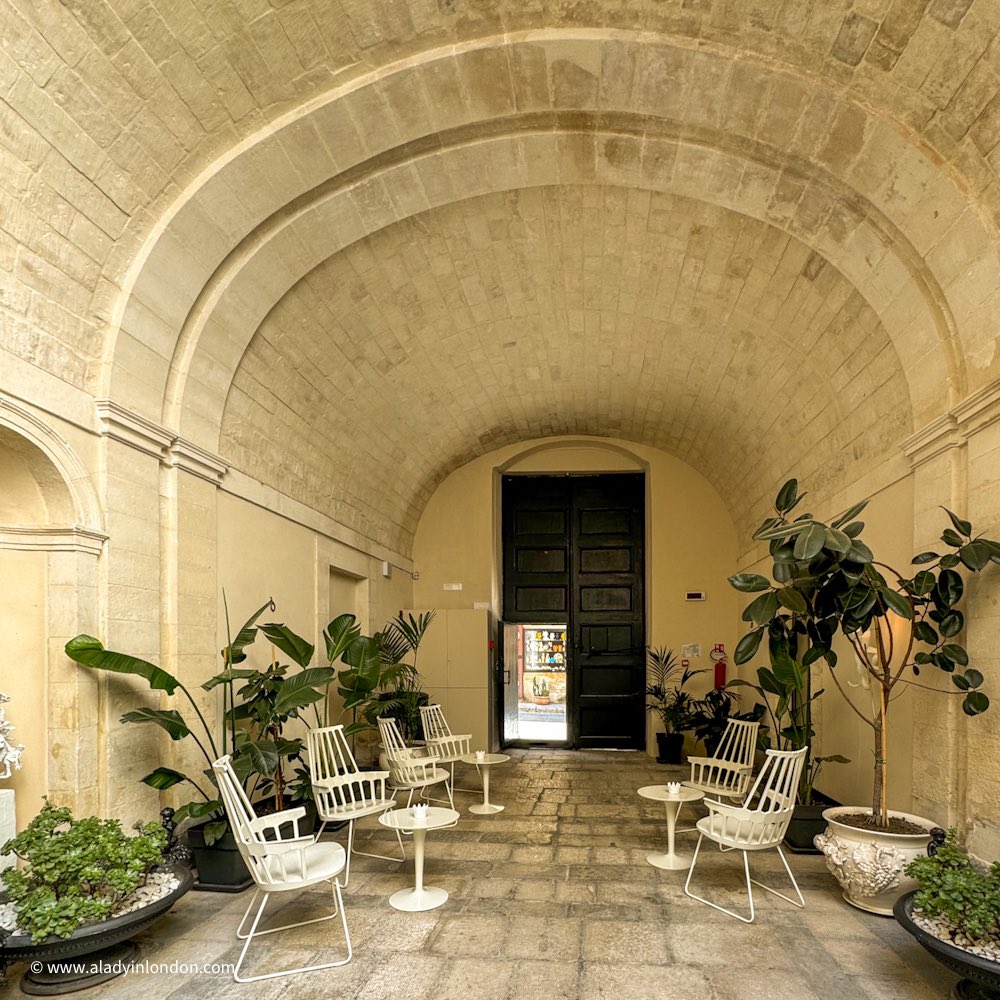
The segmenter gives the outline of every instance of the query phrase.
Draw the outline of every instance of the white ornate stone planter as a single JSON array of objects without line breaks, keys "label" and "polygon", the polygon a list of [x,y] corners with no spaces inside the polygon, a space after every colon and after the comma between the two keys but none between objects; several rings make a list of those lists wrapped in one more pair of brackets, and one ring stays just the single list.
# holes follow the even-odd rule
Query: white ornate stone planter
[{"label": "white ornate stone planter", "polygon": [[824,810],[823,817],[829,825],[825,831],[815,837],[815,844],[824,854],[828,868],[841,884],[845,901],[859,908],[879,915],[892,916],[894,903],[899,896],[917,887],[916,881],[905,876],[904,869],[913,858],[924,855],[930,839],[930,832],[937,824],[917,815],[890,810],[889,815],[926,827],[927,834],[899,834],[860,829],[837,821],[839,816],[869,811],[859,807],[843,806]]}]

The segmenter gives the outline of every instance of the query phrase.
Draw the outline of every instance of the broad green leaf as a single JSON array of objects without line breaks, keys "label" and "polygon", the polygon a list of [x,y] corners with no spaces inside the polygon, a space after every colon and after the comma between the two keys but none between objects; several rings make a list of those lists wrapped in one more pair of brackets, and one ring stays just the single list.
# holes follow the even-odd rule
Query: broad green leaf
[{"label": "broad green leaf", "polygon": [[824,547],[839,554],[846,554],[851,549],[852,539],[844,532],[833,527],[825,529]]},{"label": "broad green leaf", "polygon": [[914,629],[914,634],[915,638],[924,643],[935,644],[938,642],[938,635],[934,628],[928,623],[923,621],[915,622]]},{"label": "broad green leaf", "polygon": [[913,615],[913,609],[908,599],[904,595],[887,588],[881,591],[881,595],[889,609],[899,616],[908,620],[912,619]]},{"label": "broad green leaf", "polygon": [[354,614],[345,613],[332,620],[326,627],[323,633],[328,661],[333,664],[341,657],[350,644],[360,637],[361,631],[360,626],[356,624],[356,618]]},{"label": "broad green leaf", "polygon": [[221,684],[228,683],[257,676],[259,672],[251,669],[243,669],[229,668],[214,676],[201,685],[204,690],[209,691]]},{"label": "broad green leaf", "polygon": [[912,564],[922,564],[933,561],[939,558],[939,554],[932,551],[927,551],[919,554],[912,559]]},{"label": "broad green leaf", "polygon": [[938,630],[941,636],[947,638],[951,638],[959,634],[964,627],[964,616],[959,610],[952,609],[942,616],[941,620],[938,625]]},{"label": "broad green leaf", "polygon": [[776,593],[780,604],[789,610],[795,613],[802,614],[806,613],[808,609],[808,605],[804,597],[793,587],[786,587],[781,589]]},{"label": "broad green leaf", "polygon": [[964,543],[962,536],[956,532],[949,528],[944,530],[941,537],[942,541],[951,546],[956,547],[961,547]]},{"label": "broad green leaf", "polygon": [[979,670],[972,668],[965,671],[965,677],[972,689],[978,688],[982,685],[984,678],[982,674]]},{"label": "broad green leaf", "polygon": [[810,522],[797,522],[790,524],[785,524],[763,531],[757,532],[754,537],[759,540],[783,539],[798,535],[810,526]]},{"label": "broad green leaf", "polygon": [[977,540],[964,545],[958,552],[959,557],[964,565],[974,572],[981,571],[991,561],[991,550],[985,542]]},{"label": "broad green leaf", "polygon": [[853,538],[851,549],[846,559],[851,562],[866,564],[870,564],[874,559],[874,555],[868,546],[857,538]]},{"label": "broad green leaf", "polygon": [[798,484],[796,479],[792,478],[785,482],[780,489],[775,500],[775,508],[781,513],[785,513],[792,509],[798,500],[797,490]]},{"label": "broad green leaf", "polygon": [[817,661],[823,657],[826,651],[826,647],[821,645],[814,645],[807,650],[803,656],[802,661],[804,667],[808,667],[813,663]]},{"label": "broad green leaf", "polygon": [[192,802],[187,805],[187,816],[195,819],[204,817],[223,810],[223,804],[221,800],[215,799],[202,802]]},{"label": "broad green leaf", "polygon": [[940,569],[951,569],[959,565],[960,559],[958,555],[954,553],[949,553],[941,558],[939,565]]},{"label": "broad green leaf", "polygon": [[956,687],[964,691],[970,690],[971,686],[967,678],[961,674],[956,673],[952,675],[952,680]]},{"label": "broad green leaf", "polygon": [[275,744],[269,740],[256,740],[247,743],[240,747],[239,753],[241,758],[248,763],[253,770],[263,775],[272,774],[280,764],[280,758]]},{"label": "broad green leaf", "polygon": [[349,687],[358,690],[374,690],[378,685],[381,672],[381,660],[377,641],[373,637],[361,636],[350,644],[340,658],[354,670],[339,673],[339,680],[343,683],[347,681],[345,674],[350,676]]},{"label": "broad green leaf", "polygon": [[175,770],[165,767],[158,767],[152,772],[141,779],[142,782],[154,788],[161,790],[167,789],[187,780],[187,776]]},{"label": "broad green leaf", "polygon": [[950,643],[942,646],[941,651],[950,661],[965,667],[968,663],[968,655],[965,649],[958,644]]},{"label": "broad green leaf", "polygon": [[850,538],[855,539],[860,535],[864,528],[866,522],[859,521],[855,521],[843,527],[843,530]]},{"label": "broad green leaf", "polygon": [[946,507],[942,507],[948,515],[956,530],[967,538],[971,538],[972,532],[972,526],[970,522],[960,518],[954,513]]},{"label": "broad green leaf", "polygon": [[159,726],[166,731],[172,740],[178,740],[190,734],[190,730],[180,713],[175,710],[165,710],[149,708],[141,708],[124,714],[121,718],[121,722],[152,723]]},{"label": "broad green leaf", "polygon": [[979,690],[968,692],[963,701],[963,711],[970,716],[981,714],[988,710],[990,702],[988,697]]},{"label": "broad green leaf", "polygon": [[212,846],[223,836],[227,828],[228,824],[226,820],[218,820],[206,824],[203,830],[203,834],[206,846]]},{"label": "broad green leaf", "polygon": [[153,664],[139,658],[105,649],[100,641],[93,637],[81,634],[68,641],[65,647],[65,652],[69,658],[83,665],[97,669],[143,677],[152,689],[165,691],[172,696],[181,683],[170,674]]},{"label": "broad green leaf", "polygon": [[964,590],[964,586],[961,576],[953,570],[948,569],[941,572],[934,590],[940,607],[951,608],[961,600]]},{"label": "broad green leaf", "polygon": [[802,561],[807,561],[813,558],[822,550],[826,537],[826,530],[821,524],[812,524],[796,538],[794,550],[795,559]]},{"label": "broad green leaf", "polygon": [[765,691],[780,697],[786,695],[786,686],[779,681],[772,671],[766,668],[760,668],[758,671],[758,679],[760,683],[760,687]]},{"label": "broad green leaf", "polygon": [[773,568],[773,574],[776,581],[780,583],[786,583],[794,579],[795,567],[794,562],[775,562]]},{"label": "broad green leaf", "polygon": [[320,700],[324,697],[324,691],[320,690],[332,682],[335,676],[335,670],[325,667],[315,667],[306,669],[285,679],[279,689],[274,702],[274,711],[280,715]]},{"label": "broad green leaf", "polygon": [[279,649],[291,658],[299,666],[306,667],[312,658],[314,651],[314,646],[282,623],[267,623],[260,626],[260,631]]},{"label": "broad green leaf", "polygon": [[756,654],[762,639],[764,631],[762,627],[748,633],[741,638],[737,644],[734,654],[734,662],[738,665],[742,665],[750,661]]},{"label": "broad green leaf", "polygon": [[788,641],[784,633],[771,631],[769,635],[769,658],[774,675],[781,684],[798,688],[801,683],[801,674],[793,660],[790,654]]},{"label": "broad green leaf", "polygon": [[917,573],[914,577],[912,583],[912,588],[914,593],[922,596],[930,593],[933,589],[935,582],[934,574],[929,571],[925,570]]},{"label": "broad green leaf", "polygon": [[846,523],[851,521],[859,515],[867,506],[869,501],[865,500],[860,502],[849,508],[844,512],[836,517],[831,523],[832,527],[836,528],[840,528]]},{"label": "broad green leaf", "polygon": [[837,763],[844,764],[851,763],[851,760],[840,754],[832,754],[834,755],[822,756],[817,756],[813,758],[813,761],[821,763]]},{"label": "broad green leaf", "polygon": [[824,653],[824,658],[830,668],[835,668],[838,662],[838,658],[834,650],[830,649]]},{"label": "broad green leaf", "polygon": [[729,584],[739,591],[747,593],[757,592],[769,589],[770,584],[766,577],[759,574],[747,573],[740,573],[729,577]]},{"label": "broad green leaf", "polygon": [[769,622],[778,611],[778,598],[775,592],[770,591],[759,596],[747,606],[742,615],[742,620],[760,625]]}]

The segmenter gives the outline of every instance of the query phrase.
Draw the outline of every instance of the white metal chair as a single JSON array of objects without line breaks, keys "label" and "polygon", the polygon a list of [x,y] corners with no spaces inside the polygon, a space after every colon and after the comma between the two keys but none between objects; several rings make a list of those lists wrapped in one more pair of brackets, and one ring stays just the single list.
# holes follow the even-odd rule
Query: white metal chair
[{"label": "white metal chair", "polygon": [[711,795],[722,796],[736,800],[742,800],[751,783],[759,722],[733,719],[729,719],[717,749],[711,757],[687,757],[691,768],[691,778],[682,783]]},{"label": "white metal chair", "polygon": [[348,825],[347,858],[343,888],[349,884],[351,855],[355,854],[390,861],[405,861],[405,855],[401,835],[396,833],[401,854],[398,858],[363,852],[354,848],[355,822],[360,819],[380,814],[395,805],[395,799],[386,795],[386,779],[390,776],[388,771],[360,772],[342,725],[330,726],[307,731],[307,743],[313,795],[321,825],[316,836],[317,841],[327,824],[346,821]]},{"label": "white metal chair", "polygon": [[[793,812],[806,748],[793,751],[767,750],[765,762],[743,806],[705,799],[710,815],[698,821],[696,828],[700,834],[685,885],[685,894],[746,923],[752,922],[755,916],[752,883],[798,907],[804,907],[804,900],[780,846]],[[690,886],[702,841],[706,837],[717,843],[722,851],[742,850],[750,911],[749,918],[692,893]],[[798,902],[751,878],[747,852],[776,848],[798,898]]]},{"label": "white metal chair", "polygon": [[[227,755],[215,761],[212,765],[228,819],[240,852],[257,887],[237,928],[237,936],[244,944],[233,973],[235,981],[245,983],[346,965],[352,959],[352,949],[338,876],[346,864],[346,851],[334,842],[317,843],[312,836],[299,836],[298,822],[305,814],[305,809],[300,807],[260,817],[256,816],[241,784],[232,769],[231,758]],[[331,919],[340,915],[347,951],[346,957],[336,961],[241,978],[240,971],[251,942],[256,937]],[[257,929],[267,903],[272,894],[307,888],[325,881],[332,883],[334,910],[332,914],[261,931]],[[248,933],[243,933],[243,927],[258,897],[262,897]],[[282,837],[278,828],[289,821],[293,825],[292,837]]]},{"label": "white metal chair", "polygon": [[430,747],[412,748],[406,746],[395,720],[391,718],[378,718],[378,725],[383,746],[389,766],[389,784],[394,790],[408,790],[407,807],[409,809],[415,790],[425,794],[428,786],[444,782],[450,805],[454,808],[450,773],[436,765],[440,762]]},{"label": "white metal chair", "polygon": [[454,775],[455,763],[463,756],[471,753],[471,734],[452,734],[440,704],[420,706],[421,719],[425,742],[441,764],[450,764],[451,784],[452,791],[475,791],[471,789],[456,789],[454,783]]}]

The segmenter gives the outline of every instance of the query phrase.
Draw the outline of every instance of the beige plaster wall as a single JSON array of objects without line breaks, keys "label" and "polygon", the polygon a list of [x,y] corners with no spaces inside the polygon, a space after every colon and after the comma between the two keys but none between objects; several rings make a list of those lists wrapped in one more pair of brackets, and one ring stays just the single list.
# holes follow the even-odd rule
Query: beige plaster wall
[{"label": "beige plaster wall", "polygon": [[[731,652],[737,635],[736,596],[726,581],[736,562],[736,534],[722,499],[698,471],[657,449],[612,439],[555,438],[503,448],[471,462],[452,473],[433,494],[420,521],[414,544],[414,569],[420,574],[413,591],[418,606],[457,609],[485,606],[500,614],[498,597],[497,475],[502,472],[594,472],[644,469],[647,474],[647,642],[679,648],[684,643],[700,642],[704,656],[694,666],[710,666],[707,653],[719,641]],[[687,602],[683,597],[686,590],[705,590],[707,601]],[[696,695],[710,687],[710,673],[691,684]],[[462,591],[443,590],[445,583],[462,583]],[[487,698],[487,686],[479,697]]]},{"label": "beige plaster wall", "polygon": [[23,743],[22,767],[0,786],[14,788],[18,829],[22,828],[40,808],[42,797],[48,790],[48,766],[49,754],[47,694],[46,553],[0,550],[0,580],[16,581],[16,586],[5,587],[3,620],[6,648],[0,674],[0,689],[11,696],[12,701],[5,706],[8,719],[17,727],[12,736],[14,744]]}]

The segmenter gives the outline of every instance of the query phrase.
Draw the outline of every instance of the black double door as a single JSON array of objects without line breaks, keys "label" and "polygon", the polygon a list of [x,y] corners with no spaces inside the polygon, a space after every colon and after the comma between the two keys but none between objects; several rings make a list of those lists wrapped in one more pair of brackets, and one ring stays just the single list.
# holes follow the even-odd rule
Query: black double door
[{"label": "black double door", "polygon": [[565,624],[567,628],[567,739],[572,747],[645,748],[644,688],[645,680],[645,614],[644,591],[645,486],[643,474],[504,476],[502,484],[503,566],[503,618],[509,624]]}]

